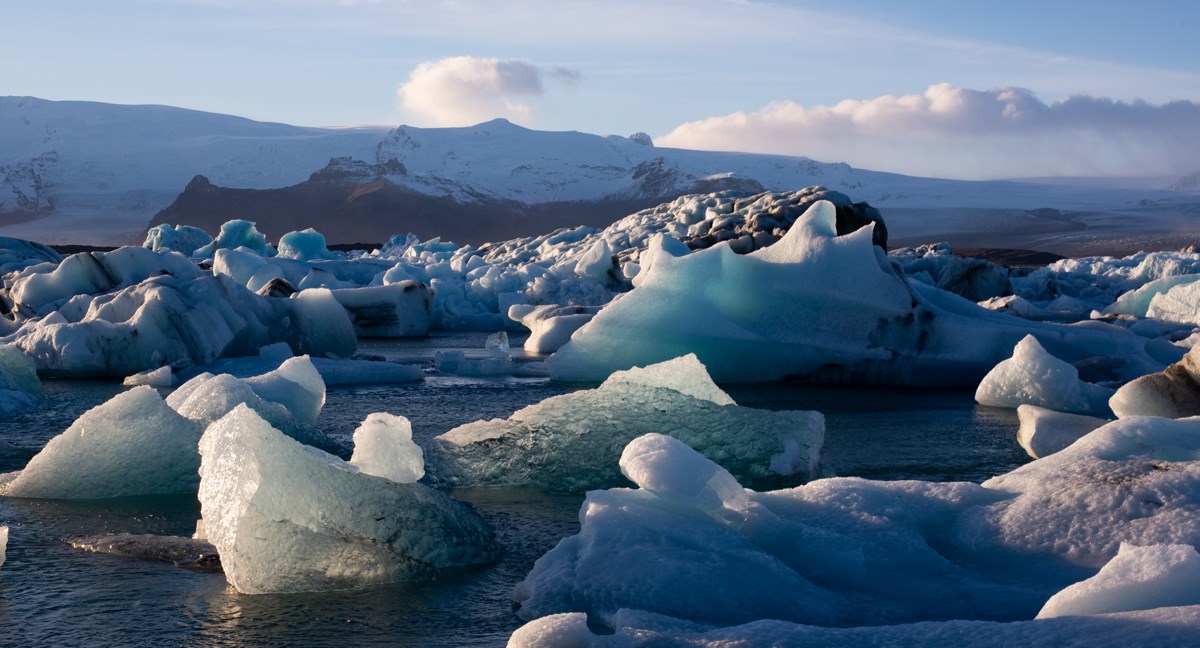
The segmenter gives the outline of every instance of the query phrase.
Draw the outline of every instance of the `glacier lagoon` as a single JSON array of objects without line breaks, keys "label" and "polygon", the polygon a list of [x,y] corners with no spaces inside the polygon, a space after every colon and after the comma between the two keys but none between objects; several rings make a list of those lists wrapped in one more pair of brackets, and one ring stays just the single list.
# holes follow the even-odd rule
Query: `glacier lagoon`
[{"label": "glacier lagoon", "polygon": [[[12,530],[0,582],[0,626],[6,638],[21,644],[240,644],[328,645],[335,643],[447,646],[501,646],[522,623],[511,602],[512,588],[528,574],[535,560],[579,530],[580,495],[554,495],[527,488],[479,488],[451,490],[451,495],[471,504],[494,528],[504,552],[497,564],[447,571],[429,583],[312,594],[240,595],[220,575],[176,567],[169,563],[73,550],[67,539],[120,533],[191,536],[200,511],[195,497],[148,497],[90,502],[0,498],[0,517]],[[1018,423],[1015,411],[976,405],[971,391],[769,384],[731,387],[727,390],[740,405],[764,409],[819,410],[825,414],[827,431],[821,459],[839,475],[891,480],[980,481],[1030,461],[1015,439]],[[541,378],[430,376],[424,382],[330,387],[319,425],[328,436],[345,443],[369,412],[384,411],[408,417],[420,444],[465,422],[509,416],[516,409],[581,388]],[[0,471],[20,470],[45,442],[68,427],[80,413],[127,389],[114,380],[50,380],[44,381],[42,400],[35,409],[10,417],[0,455]],[[483,348],[486,333],[440,333],[424,339],[363,341],[359,351],[401,361],[428,358],[438,351]],[[514,335],[510,342],[518,361],[524,336]]]}]

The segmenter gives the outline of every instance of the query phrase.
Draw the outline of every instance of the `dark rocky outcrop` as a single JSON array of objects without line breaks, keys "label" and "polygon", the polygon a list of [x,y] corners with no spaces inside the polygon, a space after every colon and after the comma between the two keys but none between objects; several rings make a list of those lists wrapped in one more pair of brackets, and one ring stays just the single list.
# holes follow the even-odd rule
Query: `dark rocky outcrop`
[{"label": "dark rocky outcrop", "polygon": [[603,227],[630,213],[668,201],[686,193],[700,193],[730,189],[760,191],[763,187],[753,180],[731,176],[690,181],[664,164],[645,163],[632,170],[629,188],[600,200],[530,204],[473,195],[470,201],[421,193],[391,180],[408,174],[403,164],[393,159],[379,165],[337,157],[303,183],[283,188],[259,190],[218,187],[202,176],[196,176],[170,206],[158,213],[149,224],[194,225],[212,233],[228,220],[240,218],[256,222],[257,229],[273,239],[291,231],[312,227],[323,233],[330,244],[386,240],[394,234],[412,232],[424,239],[439,237],[462,244],[475,244],[546,232],[557,228],[584,225]]}]

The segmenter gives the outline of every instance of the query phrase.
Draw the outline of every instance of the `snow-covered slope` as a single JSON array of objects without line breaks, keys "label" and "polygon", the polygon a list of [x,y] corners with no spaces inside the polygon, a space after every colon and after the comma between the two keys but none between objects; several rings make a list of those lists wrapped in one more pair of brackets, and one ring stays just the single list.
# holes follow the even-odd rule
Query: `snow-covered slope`
[{"label": "snow-covered slope", "polygon": [[[730,188],[791,190],[818,183],[881,207],[957,210],[963,208],[1030,210],[1036,208],[1087,211],[1154,205],[1177,200],[1181,194],[1198,203],[1195,192],[1031,183],[946,181],[867,171],[805,158],[656,148],[643,133],[628,137],[533,131],[500,119],[465,128],[384,128],[332,129],[304,128],[161,106],[125,106],[86,102],[56,102],[27,97],[0,97],[0,234],[57,243],[111,244],[139,240],[151,218],[171,205],[193,178],[202,174],[214,187],[234,189],[276,189],[301,185],[338,158],[344,182],[367,187],[384,183],[392,193],[424,199],[428,208],[458,217],[460,206],[500,217],[516,218],[537,207],[568,217],[574,209],[596,218],[596,204],[607,204],[625,211],[601,215],[610,219],[688,193]],[[934,220],[953,231],[964,217],[955,211]],[[336,233],[337,227],[308,221],[298,224]],[[256,218],[253,213],[228,213],[222,218]],[[210,209],[234,209],[235,202],[210,204]],[[375,212],[366,209],[353,215],[368,220]]]}]

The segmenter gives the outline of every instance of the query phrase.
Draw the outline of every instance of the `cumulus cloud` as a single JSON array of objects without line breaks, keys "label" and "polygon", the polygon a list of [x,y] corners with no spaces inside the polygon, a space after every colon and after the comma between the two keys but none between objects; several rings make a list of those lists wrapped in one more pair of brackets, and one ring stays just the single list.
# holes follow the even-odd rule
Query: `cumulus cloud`
[{"label": "cumulus cloud", "polygon": [[560,67],[545,70],[526,61],[460,56],[422,63],[417,66],[397,92],[408,119],[422,125],[445,126],[469,125],[500,117],[527,124],[534,114],[528,100],[541,98],[546,93],[543,77],[565,85],[574,85],[582,77],[578,71]]},{"label": "cumulus cloud", "polygon": [[753,113],[741,112],[683,124],[665,136],[655,138],[659,146],[801,155],[824,161],[843,161],[859,167],[918,175],[970,179],[1064,175],[1176,175],[1200,169],[1200,101],[1177,101],[1156,105],[1079,95],[1047,104],[1025,88],[1003,87],[981,92],[938,83],[921,94],[841,101],[835,105],[807,108],[791,101],[774,102]]}]

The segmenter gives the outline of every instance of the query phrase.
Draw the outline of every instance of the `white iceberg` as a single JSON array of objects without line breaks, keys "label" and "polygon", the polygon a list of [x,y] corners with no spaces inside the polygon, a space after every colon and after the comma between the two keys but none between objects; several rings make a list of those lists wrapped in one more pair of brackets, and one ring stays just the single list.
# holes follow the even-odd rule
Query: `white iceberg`
[{"label": "white iceberg", "polygon": [[1134,416],[1153,416],[1176,418],[1200,415],[1200,344],[1193,347],[1181,361],[1168,367],[1162,372],[1145,375],[1120,387],[1109,400],[1109,406],[1118,417],[1123,418]]},{"label": "white iceberg", "polygon": [[665,363],[616,374],[598,388],[552,397],[516,412],[509,419],[471,422],[436,437],[426,448],[427,477],[434,483],[457,487],[480,485],[531,485],[558,492],[575,492],[622,483],[616,461],[627,442],[647,432],[660,432],[682,440],[744,479],[756,482],[809,479],[817,475],[824,436],[824,418],[820,413],[805,411],[768,411],[736,406],[731,398],[712,383],[696,356],[686,356]]},{"label": "white iceberg", "polygon": [[247,405],[277,429],[303,443],[327,449],[336,449],[337,445],[315,427],[325,400],[325,384],[307,355],[288,359],[271,372],[243,379],[227,374],[202,373],[187,381],[167,397],[166,403],[180,414],[199,425],[202,430],[241,404]]},{"label": "white iceberg", "polygon": [[21,471],[0,477],[0,494],[13,497],[67,499],[92,499],[159,494],[192,494],[197,490],[199,459],[197,444],[203,428],[173,411],[152,387],[140,386],[120,394],[83,414],[65,431],[52,439]]},{"label": "white iceberg", "polygon": [[0,566],[1,568],[6,560],[6,551],[9,533],[9,527],[0,524]]},{"label": "white iceberg", "polygon": [[1192,545],[1163,545],[1141,546],[1122,544],[1116,556],[1091,578],[1070,586],[1049,599],[1036,618],[1041,619],[1073,615],[1091,615],[1152,609],[1166,607],[1200,605],[1200,555]]},{"label": "white iceberg", "polygon": [[816,625],[872,625],[956,619],[1011,620],[1032,618],[1053,594],[1094,574],[1115,556],[1121,543],[1200,545],[1200,419],[1133,418],[1109,423],[1059,452],[980,484],[826,478],[790,489],[766,492],[739,489],[731,476],[677,441],[651,434],[631,442],[620,460],[623,472],[640,487],[589,492],[580,513],[581,530],[541,557],[513,594],[523,618],[578,611],[613,628],[619,609],[640,610],[696,623],[727,625],[769,618]]},{"label": "white iceberg", "polygon": [[513,304],[508,311],[508,318],[519,322],[531,331],[523,346],[526,351],[533,353],[552,353],[568,341],[573,333],[592,319],[598,311],[599,307],[574,306]]},{"label": "white iceberg", "polygon": [[1110,411],[1107,402],[1115,391],[1080,380],[1078,369],[1048,353],[1033,335],[1028,335],[1015,346],[1012,357],[997,364],[981,381],[975,393],[975,400],[981,404],[998,407],[1015,408],[1024,403],[1057,411],[1081,414],[1108,415]]},{"label": "white iceberg", "polygon": [[170,366],[164,366],[157,369],[149,370],[125,377],[122,384],[126,386],[132,386],[147,385],[153,387],[173,387],[176,381]]},{"label": "white iceberg", "polygon": [[1027,321],[986,310],[953,294],[904,279],[872,243],[870,227],[836,237],[836,211],[832,204],[821,200],[808,209],[779,242],[746,255],[737,255],[725,243],[678,258],[663,254],[638,275],[639,285],[603,309],[548,360],[554,379],[596,383],[614,371],[695,352],[718,382],[753,382],[798,377],[810,380],[938,385],[974,384],[1026,335],[1032,333],[1054,355],[1073,363],[1096,355],[1121,356],[1126,377],[1154,371],[1177,358],[1151,358],[1146,340],[1121,328],[1094,321],[1072,326]]},{"label": "white iceberg", "polygon": [[1200,325],[1200,284],[1196,280],[1174,286],[1165,292],[1157,295],[1152,299],[1146,311],[1147,317],[1195,325]]},{"label": "white iceberg", "polygon": [[1108,423],[1108,420],[1084,415],[1065,413],[1027,404],[1022,404],[1017,407],[1019,421],[1018,442],[1030,456],[1036,459],[1050,455],[1069,446],[1079,439]]},{"label": "white iceberg", "polygon": [[424,457],[422,449],[412,439],[411,423],[404,417],[381,412],[370,413],[353,435],[354,449],[349,462],[364,473],[381,477],[400,483],[415,483],[424,476]]},{"label": "white iceberg", "polygon": [[338,458],[300,444],[278,432],[243,404],[207,429],[200,442],[201,462],[199,495],[206,537],[218,550],[227,580],[240,592],[249,594],[332,590],[427,578],[444,568],[484,563],[496,558],[499,552],[490,527],[467,506],[421,484],[402,484],[364,473]]},{"label": "white iceberg", "polygon": [[333,290],[332,295],[348,312],[358,337],[418,337],[427,335],[431,321],[433,297],[428,287],[421,282],[410,280],[385,285]]}]

